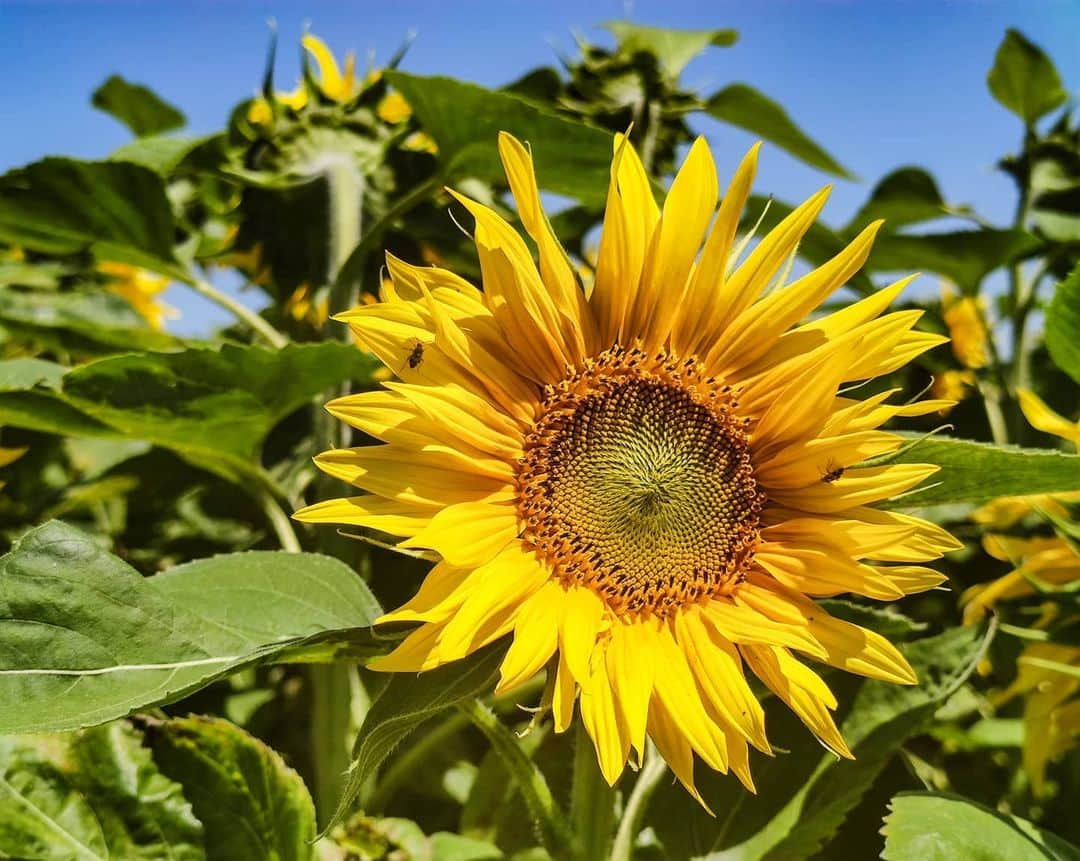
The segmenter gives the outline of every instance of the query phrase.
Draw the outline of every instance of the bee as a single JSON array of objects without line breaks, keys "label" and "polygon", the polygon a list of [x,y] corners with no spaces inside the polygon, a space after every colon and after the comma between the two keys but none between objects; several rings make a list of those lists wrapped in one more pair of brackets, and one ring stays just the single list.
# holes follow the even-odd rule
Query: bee
[{"label": "bee", "polygon": [[417,341],[416,345],[412,349],[407,359],[407,365],[412,370],[416,370],[423,362],[425,348],[423,342]]},{"label": "bee", "polygon": [[831,458],[826,465],[826,470],[822,476],[822,482],[831,484],[843,476],[845,472],[845,468],[836,461]]}]

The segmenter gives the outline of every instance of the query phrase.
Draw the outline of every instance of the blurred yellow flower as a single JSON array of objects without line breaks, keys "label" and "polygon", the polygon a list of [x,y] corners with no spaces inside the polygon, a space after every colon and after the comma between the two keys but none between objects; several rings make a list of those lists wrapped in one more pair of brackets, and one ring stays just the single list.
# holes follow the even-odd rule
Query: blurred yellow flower
[{"label": "blurred yellow flower", "polygon": [[376,110],[377,115],[385,122],[395,124],[408,119],[412,114],[412,108],[404,96],[394,90],[387,93],[379,103]]},{"label": "blurred yellow flower", "polygon": [[322,325],[328,317],[328,296],[318,297],[309,284],[303,283],[289,297],[284,306],[284,312],[297,321],[306,321],[316,326]]},{"label": "blurred yellow flower", "polygon": [[967,368],[978,369],[986,366],[989,360],[988,345],[989,334],[985,321],[985,310],[983,300],[975,298],[954,296],[951,292],[946,292],[943,297],[943,315],[949,334],[954,354],[959,362]]},{"label": "blurred yellow flower", "polygon": [[[1052,495],[1042,494],[1029,496],[1001,497],[986,504],[973,513],[972,520],[992,529],[1006,529],[1033,511],[1040,510],[1057,517],[1068,518],[1068,511],[1061,503],[1080,502],[1080,491]],[[1055,412],[1033,392],[1022,388],[1018,393],[1019,404],[1024,415],[1034,428],[1068,440],[1080,449],[1080,423],[1072,422]]]},{"label": "blurred yellow flower", "polygon": [[[11,448],[0,447],[0,467],[5,467],[17,460],[27,451],[27,447]],[[0,489],[4,486],[6,482],[0,481]]]},{"label": "blurred yellow flower", "polygon": [[995,580],[970,586],[961,596],[961,604],[964,608],[964,620],[966,624],[977,623],[999,600],[1020,598],[1037,594],[1032,580],[1051,585],[1061,585],[1080,579],[1080,558],[1066,541],[1056,536],[1046,537],[1022,538],[988,533],[983,540],[983,548],[992,557],[1016,566],[1013,571]]},{"label": "blurred yellow flower", "polygon": [[417,131],[408,136],[402,144],[402,148],[407,150],[435,154],[438,152],[438,146],[432,137],[425,132]]},{"label": "blurred yellow flower", "polygon": [[968,392],[976,383],[975,374],[970,370],[946,370],[935,377],[930,389],[930,395],[932,399],[951,401],[950,405],[942,407],[938,412],[942,415],[947,414],[957,402],[961,401],[967,396]]},{"label": "blurred yellow flower", "polygon": [[179,312],[171,306],[159,300],[159,295],[166,290],[171,282],[169,278],[157,275],[140,268],[124,263],[107,262],[98,264],[98,271],[110,278],[108,289],[122,298],[155,330],[163,330],[165,320],[179,318]]},{"label": "blurred yellow flower", "polygon": [[[309,32],[302,39],[302,45],[315,62],[317,83],[324,94],[333,101],[340,103],[348,101],[358,93],[355,57],[351,52],[346,56],[344,73],[340,68],[333,54],[324,42]],[[301,80],[291,92],[274,92],[275,101],[297,112],[306,106],[309,96],[305,83]],[[273,108],[265,98],[260,97],[251,102],[246,119],[253,124],[263,125],[271,123],[273,116]]]}]

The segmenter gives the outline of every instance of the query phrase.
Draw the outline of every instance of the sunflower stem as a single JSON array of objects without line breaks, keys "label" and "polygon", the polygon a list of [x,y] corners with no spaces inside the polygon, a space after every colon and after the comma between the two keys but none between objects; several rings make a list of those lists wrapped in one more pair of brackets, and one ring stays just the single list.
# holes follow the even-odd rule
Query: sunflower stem
[{"label": "sunflower stem", "polygon": [[524,750],[515,734],[502,722],[490,708],[478,700],[472,700],[457,706],[487,738],[492,747],[500,757],[520,789],[529,811],[535,822],[542,845],[554,859],[600,859],[607,856],[601,854],[589,854],[575,839],[575,835],[554,798],[543,774]]},{"label": "sunflower stem", "polygon": [[576,726],[574,744],[573,777],[570,814],[572,827],[581,849],[580,859],[606,859],[614,830],[616,795],[602,775],[594,746],[580,720]]},{"label": "sunflower stem", "polygon": [[184,282],[197,293],[228,311],[240,321],[250,326],[252,330],[274,348],[281,349],[288,345],[289,341],[287,337],[276,329],[256,312],[219,290],[204,279],[191,275]]},{"label": "sunflower stem", "polygon": [[631,861],[634,844],[643,817],[653,794],[660,784],[667,771],[666,762],[650,741],[646,749],[644,765],[631,792],[619,824],[612,848],[611,861]]}]

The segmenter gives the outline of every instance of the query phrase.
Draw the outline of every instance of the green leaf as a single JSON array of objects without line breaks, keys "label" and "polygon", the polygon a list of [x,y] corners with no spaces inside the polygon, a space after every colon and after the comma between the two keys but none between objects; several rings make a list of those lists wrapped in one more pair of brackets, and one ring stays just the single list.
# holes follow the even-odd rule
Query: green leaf
[{"label": "green leaf", "polygon": [[744,129],[762,137],[806,163],[824,172],[852,180],[854,176],[800,129],[789,116],[782,106],[747,84],[734,83],[711,95],[704,109],[711,115],[723,121]]},{"label": "green leaf", "polygon": [[181,280],[188,276],[174,254],[175,225],[161,176],[146,168],[126,162],[89,162],[63,158],[48,158],[0,176],[0,241],[48,254],[62,255],[89,250],[99,259],[134,264]]},{"label": "green leaf", "polygon": [[981,503],[1000,496],[1014,496],[1066,492],[1080,487],[1080,457],[1042,449],[1029,449],[939,437],[930,437],[917,442],[894,457],[882,459],[890,463],[921,463],[938,465],[942,469],[920,487],[885,504],[889,508],[923,507],[951,503]]},{"label": "green leaf", "polygon": [[19,358],[15,359],[0,360],[0,392],[17,391],[31,389],[40,386],[53,389],[58,388],[67,369],[57,363],[35,358]]},{"label": "green leaf", "polygon": [[328,557],[277,552],[238,553],[194,562],[147,579],[122,561],[100,549],[90,537],[65,524],[53,522],[29,531],[0,562],[0,733],[66,730],[102,723],[140,709],[176,700],[243,666],[272,659],[288,649],[332,638],[348,638],[366,630],[381,611],[364,583],[344,564]]},{"label": "green leaf", "polygon": [[138,137],[157,134],[184,126],[186,119],[180,111],[163,100],[147,87],[132,83],[117,75],[112,75],[93,92],[92,105],[109,114],[124,124]]},{"label": "green leaf", "polygon": [[702,30],[689,30],[660,28],[637,24],[626,21],[608,21],[600,25],[614,35],[622,49],[629,52],[642,51],[656,56],[663,71],[673,79],[677,79],[688,63],[710,46],[728,47],[737,43],[739,32],[732,29]]},{"label": "green leaf", "polygon": [[148,730],[155,761],[163,773],[181,785],[204,829],[208,861],[309,861],[314,857],[315,813],[311,797],[301,778],[272,749],[227,721],[216,718],[194,717],[149,723]]},{"label": "green leaf", "polygon": [[985,276],[996,269],[1037,250],[1041,245],[1040,241],[1026,231],[1014,229],[982,229],[919,235],[890,235],[878,236],[866,266],[873,271],[888,272],[932,271],[953,281],[965,294],[974,294]]},{"label": "green leaf", "polygon": [[506,131],[531,145],[538,181],[542,189],[566,195],[588,204],[602,206],[606,198],[612,154],[612,137],[609,133],[550,112],[509,93],[489,90],[474,84],[443,77],[423,77],[392,70],[386,76],[390,84],[406,98],[423,127],[438,143],[442,174],[450,182],[469,176],[499,183],[504,181],[497,145],[499,131]]},{"label": "green leaf", "polygon": [[[735,778],[697,769],[698,788],[717,815],[715,819],[687,805],[678,788],[661,787],[648,819],[662,841],[668,857],[696,857],[722,851],[725,858],[752,861],[811,857],[831,838],[902,744],[924,728],[938,706],[954,693],[973,670],[985,648],[987,639],[973,628],[959,628],[900,647],[920,677],[920,685],[908,687],[870,680],[862,684],[840,729],[856,757],[852,762],[824,753],[786,706],[771,698],[767,704],[770,741],[786,750],[771,758],[757,758],[750,764],[758,792],[750,796]],[[841,702],[854,681],[853,677],[833,676]]]},{"label": "green leaf", "polygon": [[353,756],[342,799],[327,829],[344,820],[350,812],[363,787],[375,774],[380,765],[401,741],[428,719],[448,709],[488,692],[492,686],[504,653],[504,647],[497,642],[464,659],[420,674],[394,673],[368,712],[355,741]]},{"label": "green leaf", "polygon": [[1029,41],[1017,30],[1010,28],[998,49],[993,66],[987,75],[987,83],[991,93],[998,102],[1022,119],[1030,127],[1041,117],[1064,103],[1067,98],[1060,76],[1053,63],[1039,47]]},{"label": "green leaf", "polygon": [[502,851],[496,846],[490,843],[448,832],[437,832],[429,838],[431,857],[437,861],[496,861],[505,857]]},{"label": "green leaf", "polygon": [[1026,820],[1000,812],[952,794],[929,792],[911,792],[898,795],[892,799],[882,832],[887,840],[882,858],[888,861],[952,861],[959,858],[993,861],[997,859],[1044,859],[1056,861],[1077,861],[1080,857],[1080,849]]},{"label": "green leaf", "polygon": [[30,746],[9,743],[0,772],[0,857],[40,861],[104,861],[109,858],[150,859],[168,858],[177,861],[204,861],[203,830],[178,785],[161,774],[130,724],[117,723],[78,734],[70,739],[63,754],[63,767],[48,761]]},{"label": "green leaf", "polygon": [[256,346],[225,345],[219,350],[196,348],[174,353],[119,355],[87,363],[66,373],[60,392],[0,395],[0,423],[75,435],[120,436],[143,440],[173,450],[192,463],[230,479],[251,480],[263,440],[278,422],[325,390],[347,381],[368,381],[378,362],[352,345],[328,342],[291,345],[276,351]]},{"label": "green leaf", "polygon": [[120,147],[109,155],[109,161],[128,162],[140,165],[164,176],[171,174],[196,149],[219,137],[214,135],[177,137],[156,135],[136,139]]},{"label": "green leaf", "polygon": [[1058,286],[1046,314],[1045,341],[1051,357],[1057,365],[1076,381],[1080,383],[1080,264]]},{"label": "green leaf", "polygon": [[844,232],[853,234],[874,220],[885,219],[885,231],[894,231],[905,226],[942,217],[947,214],[945,202],[933,177],[923,169],[916,167],[905,167],[893,171],[877,183],[866,202],[849,223]]},{"label": "green leaf", "polygon": [[887,605],[872,606],[841,599],[824,599],[819,602],[831,615],[873,631],[894,642],[911,637],[915,634],[926,630],[927,624],[910,618]]}]

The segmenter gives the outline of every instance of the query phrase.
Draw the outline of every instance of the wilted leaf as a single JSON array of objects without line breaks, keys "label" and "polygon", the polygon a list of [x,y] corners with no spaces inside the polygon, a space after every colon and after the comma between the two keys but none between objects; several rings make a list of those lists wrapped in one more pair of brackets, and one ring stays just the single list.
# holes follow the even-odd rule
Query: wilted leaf
[{"label": "wilted leaf", "polygon": [[207,861],[309,861],[314,854],[315,812],[311,797],[301,778],[269,747],[223,719],[194,717],[149,723],[148,730],[155,761],[163,773],[181,785],[205,831]]},{"label": "wilted leaf", "polygon": [[469,175],[495,182],[504,181],[497,149],[499,131],[507,131],[531,145],[539,184],[542,189],[566,195],[588,204],[602,206],[606,198],[612,152],[612,138],[610,134],[540,108],[514,95],[443,77],[421,77],[394,70],[387,73],[388,81],[406,98],[424,128],[438,143],[443,176],[450,182]]},{"label": "wilted leaf", "polygon": [[884,505],[891,508],[923,507],[933,505],[956,503],[981,503],[1000,496],[1014,496],[1066,492],[1080,487],[1080,457],[1042,449],[1030,449],[940,437],[932,437],[918,442],[887,462],[937,464],[942,470],[930,477],[923,486]]},{"label": "wilted leaf", "polygon": [[714,94],[708,99],[705,109],[710,115],[758,135],[783,149],[800,160],[827,173],[850,179],[852,175],[819,145],[806,135],[793,121],[782,106],[747,84],[737,83],[728,86]]},{"label": "wilted leaf", "polygon": [[677,78],[688,63],[710,46],[728,47],[737,43],[739,32],[732,29],[702,30],[687,30],[652,27],[625,21],[608,21],[601,25],[615,36],[621,48],[629,52],[642,51],[655,55],[665,73],[673,79]]},{"label": "wilted leaf", "polygon": [[175,225],[161,176],[139,165],[122,162],[89,162],[63,158],[48,158],[0,176],[0,240],[40,252],[61,255],[89,249],[99,259],[129,263],[181,279],[187,275],[173,252]]},{"label": "wilted leaf", "polygon": [[1010,28],[998,49],[993,66],[988,74],[987,85],[996,100],[1030,125],[1047,113],[1064,103],[1068,97],[1058,72],[1053,63],[1039,47],[1029,41],[1017,30]]},{"label": "wilted leaf", "polygon": [[365,585],[344,563],[322,556],[273,552],[240,553],[201,560],[146,579],[120,559],[101,550],[90,537],[65,524],[52,522],[28,532],[0,562],[0,733],[66,730],[104,722],[140,709],[175,700],[243,666],[272,658],[286,649],[331,636],[347,638],[367,629],[381,611]]},{"label": "wilted leaf", "polygon": [[32,748],[8,741],[0,771],[0,857],[36,861],[88,861],[107,858],[148,859],[168,858],[174,861],[204,861],[203,830],[178,785],[161,774],[130,725],[118,723],[74,735],[68,743],[63,768],[43,758]]},{"label": "wilted leaf", "polygon": [[982,229],[919,235],[890,235],[878,236],[866,266],[873,271],[888,272],[930,271],[944,276],[953,282],[966,294],[975,293],[984,277],[994,270],[1039,248],[1041,242],[1026,231],[1013,229]]},{"label": "wilted leaf", "polygon": [[894,231],[901,227],[946,216],[946,204],[933,177],[923,169],[915,167],[905,167],[893,171],[877,183],[866,202],[853,218],[846,229],[846,233],[854,233],[876,219],[885,219],[885,231]]},{"label": "wilted leaf", "polygon": [[1023,819],[999,812],[952,794],[928,792],[901,793],[893,798],[882,831],[887,841],[882,856],[887,861],[953,861],[958,858],[985,859],[1043,859],[1049,861],[1075,861],[1080,858],[1080,849]]},{"label": "wilted leaf", "polygon": [[485,693],[491,688],[504,652],[502,644],[494,644],[464,659],[420,674],[394,673],[365,717],[356,740],[343,796],[328,828],[341,821],[349,814],[364,785],[376,772],[379,766],[401,741],[428,719],[462,702]]},{"label": "wilted leaf", "polygon": [[1054,362],[1075,380],[1080,383],[1080,264],[1057,287],[1046,315],[1046,329],[1045,338],[1047,347]]},{"label": "wilted leaf", "polygon": [[123,123],[138,137],[159,134],[182,126],[187,122],[182,112],[163,100],[147,87],[132,83],[117,75],[112,75],[92,94],[92,105],[111,115]]}]

